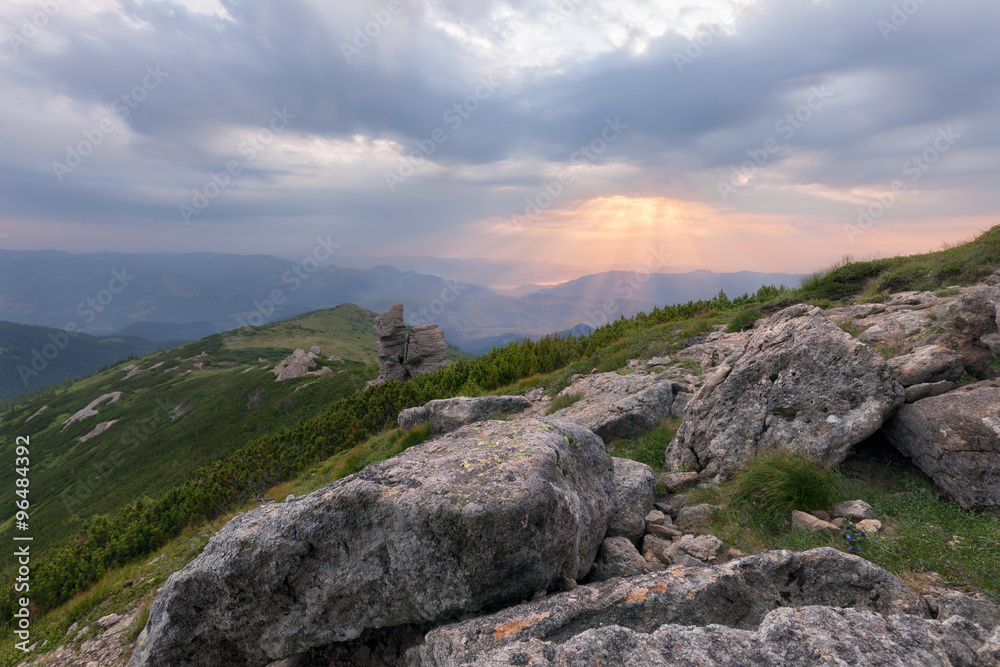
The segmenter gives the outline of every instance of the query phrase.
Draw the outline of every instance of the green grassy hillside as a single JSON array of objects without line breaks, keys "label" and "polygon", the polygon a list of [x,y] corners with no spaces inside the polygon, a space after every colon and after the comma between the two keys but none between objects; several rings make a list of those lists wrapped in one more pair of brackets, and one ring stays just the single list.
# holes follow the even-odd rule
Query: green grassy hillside
[{"label": "green grassy hillside", "polygon": [[[13,462],[12,450],[16,436],[30,436],[34,454],[31,463],[31,523],[37,549],[61,540],[79,529],[83,521],[98,513],[112,513],[141,496],[154,496],[189,479],[195,470],[225,457],[258,435],[291,426],[335,401],[357,391],[377,372],[372,364],[377,355],[372,313],[349,304],[254,329],[236,330],[118,364],[73,383],[34,396],[0,414],[0,454]],[[325,356],[338,355],[344,362],[325,362],[335,374],[320,378],[309,376],[277,383],[269,369],[297,348],[307,349],[319,344]],[[97,398],[120,391],[120,399],[97,406],[98,414],[64,425],[69,418]],[[12,502],[0,509],[0,537],[10,539],[15,508]],[[9,465],[0,469],[1,488],[13,488],[15,472]],[[104,432],[82,441],[98,424],[118,420]],[[125,379],[132,364],[141,371]]]},{"label": "green grassy hillside", "polygon": [[92,336],[80,333],[69,334],[60,329],[0,321],[0,402],[25,393],[72,378],[80,377],[130,356],[141,356],[162,348],[162,344],[133,336]]}]

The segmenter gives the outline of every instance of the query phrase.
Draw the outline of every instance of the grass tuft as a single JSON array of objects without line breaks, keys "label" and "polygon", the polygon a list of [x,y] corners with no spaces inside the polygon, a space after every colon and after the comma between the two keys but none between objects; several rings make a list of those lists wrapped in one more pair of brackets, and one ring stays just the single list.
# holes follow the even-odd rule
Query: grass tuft
[{"label": "grass tuft", "polygon": [[634,439],[616,441],[611,445],[610,452],[613,456],[634,460],[650,466],[655,472],[663,472],[665,468],[665,452],[672,441],[682,421],[676,418],[661,421],[657,428]]},{"label": "grass tuft", "polygon": [[747,463],[732,479],[732,499],[737,503],[755,507],[760,513],[774,517],[787,515],[792,509],[805,511],[827,508],[836,496],[843,477],[837,470],[815,462],[800,454],[779,449],[762,453]]},{"label": "grass tuft", "polygon": [[546,411],[546,416],[551,415],[559,410],[569,407],[583,398],[583,393],[571,393],[557,396],[553,400]]}]

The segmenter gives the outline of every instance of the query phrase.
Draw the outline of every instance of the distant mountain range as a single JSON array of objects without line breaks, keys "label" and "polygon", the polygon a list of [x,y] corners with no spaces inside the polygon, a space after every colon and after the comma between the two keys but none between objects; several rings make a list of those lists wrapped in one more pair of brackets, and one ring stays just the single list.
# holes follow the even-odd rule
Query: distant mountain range
[{"label": "distant mountain range", "polygon": [[[57,251],[0,251],[0,320],[64,329],[70,327],[91,334],[136,336],[155,342],[193,340],[248,324],[256,326],[343,303],[353,303],[378,313],[397,303],[404,303],[407,323],[439,322],[450,343],[470,352],[481,352],[498,343],[570,329],[580,324],[595,328],[622,315],[628,317],[657,306],[713,297],[721,289],[733,297],[766,284],[798,284],[800,275],[744,272],[720,274],[704,271],[648,274],[614,271],[578,277],[556,285],[542,285],[551,275],[572,275],[580,270],[556,264],[432,258],[346,258],[328,256],[328,261],[220,253],[150,254],[103,253],[75,254]],[[523,287],[498,290],[471,281],[468,275],[492,285],[515,285],[524,280]]]}]

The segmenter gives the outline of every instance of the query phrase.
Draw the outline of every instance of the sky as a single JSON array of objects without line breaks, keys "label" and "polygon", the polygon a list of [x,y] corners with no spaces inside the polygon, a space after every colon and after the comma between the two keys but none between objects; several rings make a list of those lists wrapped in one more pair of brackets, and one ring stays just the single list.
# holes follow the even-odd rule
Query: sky
[{"label": "sky", "polygon": [[0,11],[0,248],[143,252],[214,252],[310,255],[321,239],[333,240],[344,255],[419,255],[555,262],[595,271],[680,266],[724,270],[811,272],[840,259],[920,252],[963,240],[1000,222],[1000,4],[993,0],[711,0],[668,2],[565,0],[370,0],[6,0]]}]

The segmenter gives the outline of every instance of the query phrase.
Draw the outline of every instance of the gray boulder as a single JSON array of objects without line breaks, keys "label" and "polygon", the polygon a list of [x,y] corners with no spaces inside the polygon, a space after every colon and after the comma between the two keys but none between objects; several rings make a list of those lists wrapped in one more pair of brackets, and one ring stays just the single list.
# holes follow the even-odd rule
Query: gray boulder
[{"label": "gray boulder", "polygon": [[759,452],[773,448],[792,449],[831,466],[843,461],[852,446],[872,435],[904,399],[904,389],[893,380],[885,360],[827,319],[821,309],[802,304],[784,309],[759,325],[741,356],[735,355],[713,372],[685,410],[685,419],[664,458],[672,465],[718,477],[727,476]]},{"label": "gray boulder", "polygon": [[410,378],[446,366],[448,347],[443,333],[436,324],[424,324],[414,326],[409,334],[404,365]]},{"label": "gray boulder", "polygon": [[[887,617],[873,612],[818,606],[775,609],[766,615],[758,629],[741,630],[714,623],[706,626],[669,624],[647,633],[618,625],[589,629],[564,640],[547,641],[531,638],[520,644],[502,646],[477,657],[477,667],[506,667],[510,665],[584,667],[599,665],[624,665],[638,667],[732,667],[754,665],[824,666],[831,665],[873,665],[901,667],[994,667],[1000,652],[983,628],[958,616],[942,622],[904,615]],[[452,660],[429,660],[410,664],[442,666],[460,664]]]},{"label": "gray boulder", "polygon": [[513,604],[588,574],[605,533],[613,501],[612,463],[600,439],[573,423],[528,419],[515,422],[481,422],[437,438],[291,502],[261,506],[228,522],[195,560],[168,580],[154,602],[145,634],[129,665],[184,666],[263,665],[319,647],[356,639],[364,633],[442,621],[479,610]]},{"label": "gray boulder", "polygon": [[[693,568],[675,567],[659,572],[594,584],[474,619],[437,628],[426,635],[424,644],[407,652],[412,665],[488,664],[492,652],[515,648],[521,652],[533,640],[555,645],[564,644],[592,629],[616,625],[640,633],[655,633],[663,624],[698,626],[717,624],[740,630],[754,631],[777,606],[798,608],[816,605],[848,608],[880,614],[910,614],[925,618],[928,612],[922,598],[891,574],[861,558],[827,547],[799,553],[784,551],[765,552],[717,566]],[[606,664],[665,664],[661,662],[624,662],[605,657]]]},{"label": "gray boulder", "polygon": [[917,348],[909,354],[893,358],[887,362],[897,380],[905,387],[922,384],[958,380],[965,372],[963,357],[956,352],[941,345],[928,345]]},{"label": "gray boulder", "polygon": [[647,564],[634,545],[628,538],[621,536],[606,538],[602,543],[598,553],[597,558],[589,579],[594,582],[605,581],[617,577],[630,577],[645,573]]},{"label": "gray boulder", "polygon": [[906,405],[888,422],[883,430],[890,442],[927,474],[946,495],[966,509],[1000,507],[1000,381],[983,381],[963,387],[945,394]]},{"label": "gray boulder", "polygon": [[965,295],[948,306],[942,319],[942,325],[949,335],[949,343],[964,357],[966,371],[971,375],[978,378],[996,377],[997,371],[988,365],[993,358],[994,354],[989,345],[992,335],[997,334],[1000,329],[997,306],[1000,301],[1000,286],[983,287]]},{"label": "gray boulder", "polygon": [[930,587],[930,592],[925,592],[924,596],[933,617],[942,620],[958,615],[980,625],[990,633],[1000,626],[1000,606],[987,599],[967,595],[958,591],[934,587]]},{"label": "gray boulder", "polygon": [[722,541],[712,535],[702,535],[696,537],[692,535],[684,535],[678,541],[671,544],[667,554],[671,562],[678,563],[680,558],[685,555],[704,563],[714,561],[723,545]]},{"label": "gray boulder", "polygon": [[653,508],[655,489],[655,475],[648,465],[627,459],[612,457],[614,476],[614,507],[609,523],[607,537],[623,536],[635,543],[640,540],[645,530],[645,517]]},{"label": "gray boulder", "polygon": [[703,342],[688,346],[678,352],[675,356],[680,359],[693,361],[699,364],[703,370],[708,370],[722,365],[729,356],[742,354],[753,332],[738,332],[730,334],[714,333]]},{"label": "gray boulder", "polygon": [[923,399],[941,395],[954,390],[957,386],[954,382],[948,381],[943,381],[939,382],[919,384],[906,387],[905,394],[905,403],[913,403]]},{"label": "gray boulder", "polygon": [[585,375],[562,391],[558,396],[582,394],[583,398],[569,406],[553,413],[552,417],[574,422],[596,433],[607,443],[617,439],[630,439],[655,428],[662,420],[670,417],[675,393],[679,392],[681,387],[652,373],[638,372],[623,375],[614,372]]},{"label": "gray boulder", "polygon": [[849,519],[855,523],[865,520],[872,519],[879,519],[873,508],[866,502],[862,500],[852,500],[843,502],[836,504],[831,508],[830,513],[833,517],[841,517]]},{"label": "gray boulder", "polygon": [[378,341],[378,353],[379,375],[376,382],[382,382],[390,380],[404,381],[408,379],[408,375],[403,365],[406,349],[407,332],[403,314],[403,304],[395,304],[389,310],[375,318],[374,326]]},{"label": "gray boulder", "polygon": [[404,429],[409,429],[424,423],[430,423],[436,433],[446,433],[457,429],[464,425],[490,419],[501,413],[506,415],[519,414],[531,407],[531,402],[523,396],[509,396],[490,395],[478,397],[458,397],[447,399],[432,400],[423,406],[405,409],[398,414],[397,423]]}]

